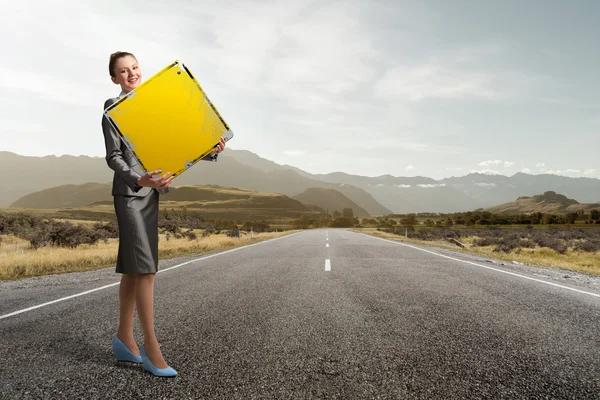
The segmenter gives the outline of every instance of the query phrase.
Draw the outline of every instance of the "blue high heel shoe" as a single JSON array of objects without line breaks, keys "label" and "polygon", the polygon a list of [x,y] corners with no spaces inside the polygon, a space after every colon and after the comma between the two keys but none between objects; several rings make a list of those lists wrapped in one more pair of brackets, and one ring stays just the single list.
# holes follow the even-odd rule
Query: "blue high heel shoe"
[{"label": "blue high heel shoe", "polygon": [[142,363],[143,361],[141,356],[138,356],[132,353],[126,345],[115,335],[112,342],[113,348],[113,352],[118,362],[119,361],[125,361],[135,363]]},{"label": "blue high heel shoe", "polygon": [[157,368],[152,364],[148,358],[143,345],[142,344],[141,353],[141,357],[143,361],[143,365],[145,370],[156,376],[163,377],[173,377],[177,376],[177,371],[170,367],[165,368],[161,369]]}]

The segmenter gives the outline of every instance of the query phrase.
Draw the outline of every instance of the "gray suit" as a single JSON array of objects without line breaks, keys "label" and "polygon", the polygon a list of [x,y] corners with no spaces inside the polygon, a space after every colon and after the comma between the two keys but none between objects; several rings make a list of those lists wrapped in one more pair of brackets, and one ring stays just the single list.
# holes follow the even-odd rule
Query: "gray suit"
[{"label": "gray suit", "polygon": [[[158,219],[159,193],[168,193],[168,188],[160,189],[138,186],[137,181],[144,173],[133,154],[121,139],[107,118],[103,114],[102,125],[106,150],[106,161],[108,165],[114,172],[112,192],[119,229],[119,247],[116,268],[116,272],[128,274],[156,273],[158,269]],[[104,109],[116,102],[119,98],[110,98],[104,104]],[[216,161],[218,157],[209,155],[202,160]]]}]

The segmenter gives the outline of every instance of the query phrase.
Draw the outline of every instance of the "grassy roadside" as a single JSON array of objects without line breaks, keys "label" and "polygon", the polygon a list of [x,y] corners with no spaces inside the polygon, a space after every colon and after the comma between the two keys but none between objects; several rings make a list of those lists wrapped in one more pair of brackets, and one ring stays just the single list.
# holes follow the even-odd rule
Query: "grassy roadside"
[{"label": "grassy roadside", "polygon": [[[81,245],[74,249],[51,247],[45,247],[35,250],[29,249],[29,242],[14,236],[7,235],[2,237],[2,242],[0,246],[0,280],[13,280],[27,277],[63,273],[95,270],[115,265],[118,251],[118,239],[111,239],[106,243],[101,242],[95,245]],[[213,234],[204,238],[200,237],[202,232],[198,232],[198,239],[192,240],[185,238],[171,238],[167,240],[164,234],[159,235],[159,259],[165,259],[194,254],[200,254],[212,251],[221,251],[287,235],[296,231],[287,231],[285,232],[274,232],[254,233],[253,238],[248,235],[244,235],[240,238],[229,237],[224,234]]]},{"label": "grassy roadside", "polygon": [[363,233],[378,237],[417,245],[447,249],[467,254],[474,254],[496,259],[510,262],[515,261],[530,265],[552,267],[586,273],[600,276],[600,253],[581,252],[570,249],[565,254],[560,254],[551,249],[542,247],[514,250],[508,253],[493,251],[493,246],[472,246],[475,236],[461,239],[461,243],[465,244],[470,249],[464,249],[454,244],[444,240],[429,241],[412,239],[393,234],[370,229],[350,229],[354,232]]}]

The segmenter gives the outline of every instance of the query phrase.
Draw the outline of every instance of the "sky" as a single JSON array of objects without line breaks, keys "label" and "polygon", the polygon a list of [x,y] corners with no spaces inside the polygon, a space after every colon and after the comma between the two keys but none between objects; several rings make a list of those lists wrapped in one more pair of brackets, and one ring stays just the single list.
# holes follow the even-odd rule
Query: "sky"
[{"label": "sky", "polygon": [[176,59],[187,65],[236,135],[227,146],[237,150],[248,150],[277,163],[292,165],[311,173],[343,172],[366,176],[426,176],[438,179],[476,172],[507,175],[523,172],[533,174],[549,173],[567,176],[600,178],[600,50],[600,2],[544,0],[332,1],[321,0],[169,1],[24,1],[4,3],[0,21],[1,46],[0,71],[0,150],[33,156],[72,154],[105,157],[101,122],[104,100],[118,95],[121,89],[109,80],[108,56],[117,50],[134,53],[146,80]]}]

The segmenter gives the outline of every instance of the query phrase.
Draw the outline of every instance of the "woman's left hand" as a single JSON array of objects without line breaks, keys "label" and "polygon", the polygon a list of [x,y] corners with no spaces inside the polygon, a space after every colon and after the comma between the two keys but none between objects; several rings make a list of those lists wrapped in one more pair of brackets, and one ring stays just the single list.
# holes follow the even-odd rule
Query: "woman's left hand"
[{"label": "woman's left hand", "polygon": [[216,155],[223,151],[226,145],[226,144],[225,140],[221,137],[219,143],[210,154]]}]

